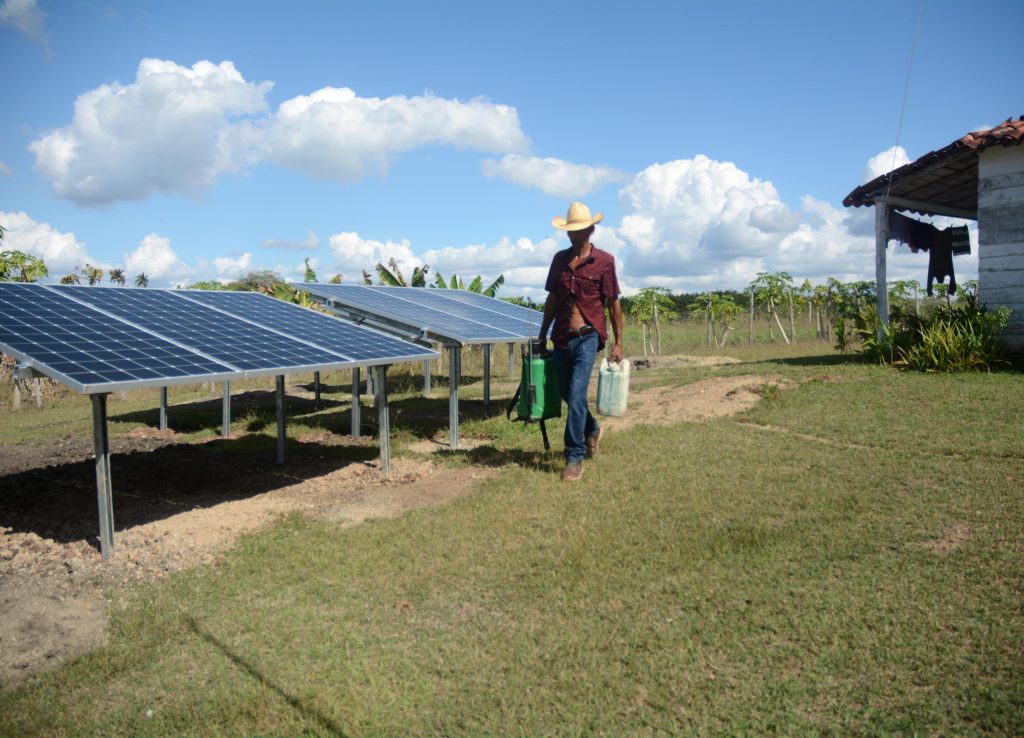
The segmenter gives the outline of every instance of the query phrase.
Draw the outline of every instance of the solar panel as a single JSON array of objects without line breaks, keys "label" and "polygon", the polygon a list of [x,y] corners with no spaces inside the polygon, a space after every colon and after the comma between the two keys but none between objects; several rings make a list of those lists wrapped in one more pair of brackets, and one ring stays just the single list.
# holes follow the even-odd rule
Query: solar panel
[{"label": "solar panel", "polygon": [[0,283],[0,349],[79,392],[88,394],[132,388],[229,379],[239,375],[235,369],[76,302],[41,285],[18,283]]},{"label": "solar panel", "polygon": [[436,358],[436,352],[409,342],[397,339],[379,331],[355,325],[346,321],[254,292],[188,290],[177,292],[175,294],[290,335],[349,358],[356,362],[379,364],[384,360],[395,362]]},{"label": "solar panel", "polygon": [[455,316],[499,329],[516,336],[527,337],[539,326],[539,320],[535,319],[532,327],[528,320],[518,317],[511,317],[495,311],[485,309],[448,297],[447,292],[457,292],[461,290],[419,289],[409,289],[379,286],[367,288],[396,296],[418,305],[442,311],[451,316]]},{"label": "solar panel", "polygon": [[446,309],[440,309],[413,302],[398,295],[403,292],[423,292],[426,288],[404,288],[376,289],[366,286],[311,283],[296,283],[292,286],[323,298],[334,301],[339,305],[382,318],[441,339],[451,339],[463,344],[509,342],[522,340],[525,334],[517,330],[504,330],[476,320],[461,317]]},{"label": "solar panel", "polygon": [[71,298],[88,304],[134,325],[244,371],[246,376],[266,374],[283,374],[352,365],[350,358],[289,337],[208,307],[167,290],[73,286],[64,285],[49,288]]},{"label": "solar panel", "polygon": [[435,289],[431,293],[453,300],[475,306],[480,309],[499,313],[511,318],[517,318],[538,328],[542,317],[542,313],[527,307],[506,302],[502,300],[466,290],[454,289]]}]

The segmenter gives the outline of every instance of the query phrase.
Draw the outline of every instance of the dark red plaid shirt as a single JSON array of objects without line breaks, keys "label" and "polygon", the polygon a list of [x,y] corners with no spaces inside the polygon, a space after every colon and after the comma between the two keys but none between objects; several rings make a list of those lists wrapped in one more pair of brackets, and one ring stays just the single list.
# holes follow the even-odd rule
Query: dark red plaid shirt
[{"label": "dark red plaid shirt", "polygon": [[585,322],[595,328],[599,336],[599,351],[609,338],[605,315],[605,301],[618,299],[619,289],[613,256],[591,245],[590,255],[573,270],[568,266],[573,257],[571,248],[557,252],[553,258],[546,283],[546,290],[555,296],[556,302],[552,340],[556,347],[563,348],[567,346],[570,313],[574,301]]}]

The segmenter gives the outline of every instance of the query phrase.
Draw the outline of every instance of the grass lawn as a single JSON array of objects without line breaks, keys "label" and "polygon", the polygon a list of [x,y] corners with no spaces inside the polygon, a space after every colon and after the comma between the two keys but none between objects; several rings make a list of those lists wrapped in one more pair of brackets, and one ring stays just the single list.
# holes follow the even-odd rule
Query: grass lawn
[{"label": "grass lawn", "polygon": [[[807,345],[778,357],[749,355],[753,362],[716,368],[675,369],[658,375],[661,384],[687,384],[713,375],[761,373],[792,379],[796,388],[767,392],[755,409],[729,418],[610,434],[580,484],[562,485],[544,454],[526,455],[456,503],[349,528],[294,516],[243,540],[218,566],[199,569],[136,590],[113,615],[111,644],[0,697],[0,735],[523,735],[1022,735],[1024,730],[1024,382],[1022,374],[917,375],[846,361]],[[465,422],[462,434],[491,437],[497,449],[538,449],[539,433],[492,415]],[[473,454],[453,454],[450,463],[469,464]]]}]

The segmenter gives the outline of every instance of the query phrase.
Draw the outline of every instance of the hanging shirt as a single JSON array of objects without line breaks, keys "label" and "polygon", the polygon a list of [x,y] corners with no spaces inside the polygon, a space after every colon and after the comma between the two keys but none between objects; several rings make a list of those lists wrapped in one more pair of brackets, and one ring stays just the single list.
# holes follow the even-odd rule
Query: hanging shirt
[{"label": "hanging shirt", "polygon": [[949,294],[956,294],[956,285],[952,257],[954,253],[970,253],[970,241],[967,226],[957,226],[941,230],[930,224],[907,217],[892,210],[889,217],[889,238],[906,243],[915,254],[922,249],[929,252],[929,260],[927,282],[927,293],[930,297],[933,293],[933,280],[942,283],[949,277]]}]

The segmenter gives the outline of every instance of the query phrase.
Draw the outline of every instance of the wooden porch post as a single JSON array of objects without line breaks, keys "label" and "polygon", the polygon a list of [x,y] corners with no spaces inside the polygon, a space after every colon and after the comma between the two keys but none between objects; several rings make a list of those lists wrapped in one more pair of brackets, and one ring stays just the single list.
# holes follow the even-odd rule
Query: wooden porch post
[{"label": "wooden porch post", "polygon": [[[889,305],[887,287],[887,275],[886,264],[887,250],[889,205],[884,198],[875,201],[876,269],[876,282],[877,310],[882,326],[887,327],[889,323]],[[879,338],[884,338],[880,333]]]}]

